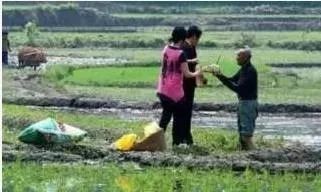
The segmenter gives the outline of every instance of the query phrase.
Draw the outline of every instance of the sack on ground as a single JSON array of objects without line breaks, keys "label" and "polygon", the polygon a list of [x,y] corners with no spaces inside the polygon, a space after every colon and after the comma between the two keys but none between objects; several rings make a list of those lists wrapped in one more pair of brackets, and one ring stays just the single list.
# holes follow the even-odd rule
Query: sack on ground
[{"label": "sack on ground", "polygon": [[18,138],[19,140],[25,143],[36,144],[47,144],[51,143],[56,144],[60,144],[73,142],[77,142],[83,139],[87,134],[87,132],[75,127],[66,124],[58,123],[53,119],[52,118],[48,118],[44,120],[43,120],[31,125],[19,133]]}]

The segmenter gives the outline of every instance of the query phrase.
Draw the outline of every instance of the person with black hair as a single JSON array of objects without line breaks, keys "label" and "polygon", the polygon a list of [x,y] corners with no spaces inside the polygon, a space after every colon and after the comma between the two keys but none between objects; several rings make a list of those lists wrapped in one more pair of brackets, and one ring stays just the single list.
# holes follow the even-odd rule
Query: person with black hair
[{"label": "person with black hair", "polygon": [[2,61],[3,65],[8,65],[8,52],[10,52],[11,51],[10,44],[8,37],[8,33],[7,31],[3,31],[2,34]]},{"label": "person with black hair", "polygon": [[[191,130],[191,125],[192,113],[194,101],[194,97],[196,85],[196,78],[184,78],[183,85],[184,92],[186,104],[186,108],[187,108],[185,116],[185,125],[184,132],[185,130],[184,137],[184,141],[187,145],[191,145],[193,144],[193,140]],[[197,56],[196,47],[197,46],[202,34],[202,30],[199,27],[195,26],[190,26],[187,31],[186,39],[182,45],[182,48],[186,56],[189,70],[193,73],[196,69],[196,65],[198,64],[198,60]]]},{"label": "person with black hair", "polygon": [[186,31],[184,27],[175,27],[172,33],[169,45],[166,45],[162,53],[162,62],[161,71],[159,77],[157,92],[157,96],[159,97],[163,111],[159,122],[159,126],[165,131],[173,115],[173,126],[172,131],[173,145],[176,146],[184,143],[185,133],[185,120],[186,108],[184,92],[183,85],[183,78],[194,78],[202,73],[198,70],[194,72],[190,72],[185,54],[181,48],[184,41],[186,37]]}]

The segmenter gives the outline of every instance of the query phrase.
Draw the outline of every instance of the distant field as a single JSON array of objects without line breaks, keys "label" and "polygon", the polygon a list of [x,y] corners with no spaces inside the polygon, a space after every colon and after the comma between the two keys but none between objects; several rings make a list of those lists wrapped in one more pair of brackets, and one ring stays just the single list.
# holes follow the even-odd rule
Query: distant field
[{"label": "distant field", "polygon": [[31,1],[30,4],[24,3],[26,4],[22,4],[12,5],[13,4],[8,5],[5,1],[2,5],[2,9],[3,11],[18,10],[24,10],[41,9],[50,11],[54,8],[58,8],[62,6],[68,5],[72,5],[71,4],[66,2],[67,3],[59,3],[62,5],[58,5],[56,1],[55,3],[57,4],[53,4],[46,2],[37,2]]},{"label": "distant field", "polygon": [[179,13],[175,14],[164,14],[154,13],[156,14],[148,13],[116,13],[111,15],[115,16],[128,18],[127,17],[154,17],[179,17],[177,18],[183,17],[185,18],[189,16],[193,17],[198,16],[198,17],[225,18],[274,18],[320,18],[321,15],[317,14],[297,14],[289,15],[285,14],[277,15],[273,15],[251,14],[253,15],[245,14],[226,14],[228,15],[222,14],[211,14],[207,13],[201,14],[183,14]]},{"label": "distant field", "polygon": [[157,75],[160,69],[156,67],[130,67],[126,68],[110,67],[106,67],[104,68],[95,68],[83,69],[75,70],[72,75],[62,80],[65,82],[73,84],[82,85],[110,86],[123,86],[128,85],[128,86],[132,85],[133,86],[137,85],[144,86],[149,86],[154,83],[156,84],[157,79]]},{"label": "distant field", "polygon": [[[63,82],[72,84],[81,85],[106,86],[129,87],[149,87],[156,86],[160,69],[160,67],[104,67],[102,68],[93,68],[77,69],[73,71],[71,75],[63,79]],[[238,68],[237,66],[231,63],[225,63],[220,64],[221,68],[224,73],[231,74],[235,72]]]},{"label": "distant field", "polygon": [[9,10],[24,10],[33,9],[39,7],[38,5],[3,5],[2,8],[2,10],[6,11]]},{"label": "distant field", "polygon": [[[138,65],[145,63],[150,67],[132,67],[128,68],[118,67],[88,68],[75,70],[72,74],[65,74],[60,81],[68,92],[75,95],[79,94],[91,97],[105,98],[110,97],[116,99],[142,101],[148,100],[153,101],[156,99],[155,94],[155,90],[160,64],[160,55],[161,49],[48,49],[50,54],[81,57],[107,57],[126,58],[136,63]],[[321,103],[320,97],[321,83],[320,70],[316,69],[302,69],[294,70],[295,74],[298,74],[299,80],[294,76],[283,74],[273,75],[279,80],[278,85],[273,84],[273,76],[270,68],[264,64],[269,63],[314,62],[319,62],[321,58],[321,52],[290,51],[286,50],[266,49],[253,49],[253,62],[259,71],[260,89],[260,101],[270,103]],[[218,56],[222,54],[221,65],[223,73],[229,76],[233,74],[237,69],[235,58],[234,50],[218,49],[199,49],[198,53],[202,65],[204,65],[216,62]],[[205,75],[210,79],[209,83],[214,88],[202,88],[198,89],[196,95],[198,102],[234,102],[236,99],[236,95],[226,88],[218,87],[218,81],[209,74]],[[54,72],[49,75],[56,75]],[[131,65],[135,66],[135,63]]]},{"label": "distant field", "polygon": [[[67,49],[47,49],[48,54],[57,56],[78,57],[94,57],[115,58],[119,58],[126,59],[132,62],[137,62],[137,64],[146,63],[151,63],[157,65],[160,63],[162,47],[152,49],[129,49],[95,48]],[[273,63],[306,62],[308,63],[313,62],[320,62],[321,58],[321,52],[317,51],[312,52],[293,50],[272,49],[268,48],[267,49],[261,48],[253,48],[253,63],[257,66],[259,70],[265,70],[269,69],[264,64]],[[207,48],[207,49],[202,48],[198,49],[198,53],[200,61],[200,64],[204,65],[211,64],[217,61],[218,56],[222,55],[221,61],[223,61],[235,64],[235,53],[236,49],[217,49],[215,48],[211,49]]]},{"label": "distant field", "polygon": [[[40,36],[36,39],[36,43],[45,47],[68,47],[72,48],[79,47],[106,47],[133,48],[161,47],[169,38],[171,31],[169,28],[149,28],[145,31],[129,32],[52,32],[41,32]],[[321,41],[321,34],[317,32],[296,31],[288,32],[263,31],[258,32],[250,31],[237,31],[221,32],[205,31],[200,42],[200,46],[213,47],[234,47],[236,43],[250,43],[254,42],[257,46],[262,46],[264,47],[269,46],[269,43],[300,42],[310,41],[319,42]],[[25,33],[21,32],[13,32],[9,35],[13,46],[22,46],[27,40]],[[246,35],[250,36],[252,40],[249,42],[242,40],[242,35]]]}]

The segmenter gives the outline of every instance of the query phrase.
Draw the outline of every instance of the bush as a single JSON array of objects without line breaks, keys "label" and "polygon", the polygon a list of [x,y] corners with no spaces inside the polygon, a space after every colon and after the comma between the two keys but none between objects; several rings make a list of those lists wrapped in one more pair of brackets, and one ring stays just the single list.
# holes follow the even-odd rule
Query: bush
[{"label": "bush", "polygon": [[242,32],[240,35],[240,38],[234,42],[234,47],[238,48],[246,46],[246,45],[252,47],[258,46],[258,44],[256,42],[256,36],[253,34],[247,34]]},{"label": "bush", "polygon": [[37,26],[34,22],[28,22],[25,26],[25,32],[28,40],[27,43],[28,46],[36,46],[36,44],[35,40],[40,34],[39,30]]},{"label": "bush", "polygon": [[75,68],[71,66],[64,65],[60,65],[58,66],[52,66],[48,69],[44,75],[48,80],[55,81],[59,81],[72,74]]},{"label": "bush", "polygon": [[276,48],[289,49],[299,50],[314,51],[320,51],[321,49],[321,41],[306,41],[290,42],[292,41],[284,42],[280,42],[282,43],[277,42],[273,42],[269,41],[267,44],[268,47]]}]

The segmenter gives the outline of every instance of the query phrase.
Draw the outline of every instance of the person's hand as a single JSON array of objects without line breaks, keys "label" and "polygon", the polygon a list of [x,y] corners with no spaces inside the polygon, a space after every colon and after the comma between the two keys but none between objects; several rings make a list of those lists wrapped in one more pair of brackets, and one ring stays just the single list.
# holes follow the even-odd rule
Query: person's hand
[{"label": "person's hand", "polygon": [[201,67],[198,63],[195,68],[197,72],[198,71],[199,71],[199,75],[203,75],[203,71],[202,66]]},{"label": "person's hand", "polygon": [[201,76],[202,75],[202,71],[199,69],[197,70],[196,70],[194,74],[196,75],[194,76]]}]

